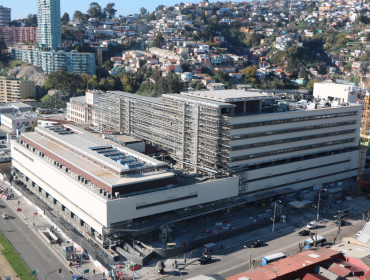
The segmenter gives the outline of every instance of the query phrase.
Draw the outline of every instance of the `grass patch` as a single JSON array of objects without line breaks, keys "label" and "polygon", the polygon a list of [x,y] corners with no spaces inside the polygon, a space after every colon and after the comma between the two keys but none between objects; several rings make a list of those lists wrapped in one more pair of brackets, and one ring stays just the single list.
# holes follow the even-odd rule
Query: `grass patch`
[{"label": "grass patch", "polygon": [[30,275],[31,272],[27,266],[18,254],[13,247],[1,232],[0,233],[0,242],[1,244],[4,248],[1,252],[7,260],[10,265],[21,280],[36,280],[36,278],[35,277]]},{"label": "grass patch", "polygon": [[40,101],[44,102],[51,97],[47,94],[43,96],[40,100]]}]

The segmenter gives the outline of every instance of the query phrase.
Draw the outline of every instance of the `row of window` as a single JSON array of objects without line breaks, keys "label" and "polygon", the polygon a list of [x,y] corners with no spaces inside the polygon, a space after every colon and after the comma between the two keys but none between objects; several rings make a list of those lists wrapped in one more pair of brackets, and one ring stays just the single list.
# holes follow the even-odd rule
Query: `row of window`
[{"label": "row of window", "polygon": [[297,147],[286,149],[282,149],[274,151],[267,152],[249,155],[240,156],[232,158],[229,159],[230,162],[234,162],[239,161],[252,159],[269,156],[277,155],[286,153],[290,153],[298,151],[313,149],[318,148],[331,146],[336,145],[353,142],[355,141],[355,138],[349,138],[351,139],[347,139],[332,141],[324,143],[320,143],[316,144]]},{"label": "row of window", "polygon": [[178,198],[170,199],[171,200],[162,201],[154,203],[147,204],[138,206],[136,206],[136,210],[138,210],[152,207],[160,205],[162,205],[179,201],[190,199],[198,197],[198,194],[194,194],[192,195],[186,196]]},{"label": "row of window", "polygon": [[315,120],[332,118],[350,116],[356,115],[359,113],[356,111],[352,111],[354,112],[350,112],[331,114],[320,115],[314,116],[304,117],[285,119],[276,120],[261,122],[247,123],[241,124],[231,125],[231,129],[239,129],[244,128],[261,126],[274,125],[288,123],[306,121],[311,121]]},{"label": "row of window", "polygon": [[244,183],[249,183],[266,179],[274,178],[280,176],[285,176],[287,175],[296,173],[310,170],[319,169],[324,167],[338,165],[338,164],[347,163],[351,161],[352,160],[345,160],[337,162],[321,165],[316,166],[308,168],[300,169],[288,172],[282,173],[277,174],[269,176],[266,176],[262,178],[258,178],[250,180],[245,180]]},{"label": "row of window", "polygon": [[310,130],[320,129],[333,127],[349,125],[352,125],[357,123],[357,121],[348,121],[346,122],[333,123],[327,124],[310,126],[302,127],[287,129],[279,130],[264,132],[248,134],[237,135],[233,136],[230,137],[231,140],[235,140],[246,139],[251,138],[268,136],[277,135],[281,134],[298,132]]},{"label": "row of window", "polygon": [[335,132],[312,135],[302,137],[298,137],[292,138],[273,141],[264,142],[252,144],[236,146],[231,148],[232,151],[241,150],[260,147],[265,146],[275,145],[294,142],[314,139],[328,137],[346,134],[354,133],[357,129],[353,129],[351,130],[347,130]]},{"label": "row of window", "polygon": [[[335,175],[341,174],[345,171],[341,171],[337,172],[329,174],[325,174],[325,175],[308,178],[301,180],[296,181],[284,184],[278,185],[273,186],[268,188],[263,188],[264,191],[271,190],[276,190],[277,188],[286,187],[293,184],[303,183],[308,181],[322,178],[329,177]],[[250,192],[248,192],[248,194],[259,193],[261,192],[261,188],[258,188],[260,189]],[[353,168],[353,169],[346,170],[345,172],[357,171],[357,168]]]}]

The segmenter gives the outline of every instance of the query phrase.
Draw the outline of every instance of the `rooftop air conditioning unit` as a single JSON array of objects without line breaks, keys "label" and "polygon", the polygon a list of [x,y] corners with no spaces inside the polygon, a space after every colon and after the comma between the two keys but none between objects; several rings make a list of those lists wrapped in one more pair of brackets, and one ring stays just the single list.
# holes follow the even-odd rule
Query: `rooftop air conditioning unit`
[{"label": "rooftop air conditioning unit", "polygon": [[117,199],[120,195],[120,193],[119,192],[115,192],[115,196]]}]

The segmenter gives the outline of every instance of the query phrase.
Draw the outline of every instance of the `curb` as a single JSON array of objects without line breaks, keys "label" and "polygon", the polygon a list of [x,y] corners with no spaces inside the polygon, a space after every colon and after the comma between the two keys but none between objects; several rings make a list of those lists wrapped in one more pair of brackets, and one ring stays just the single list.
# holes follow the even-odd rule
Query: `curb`
[{"label": "curb", "polygon": [[155,280],[158,280],[166,278],[170,276],[175,275],[175,273],[170,273],[172,274],[169,274],[160,278],[156,278]]},{"label": "curb", "polygon": [[40,236],[38,232],[34,229],[32,225],[31,225],[25,220],[24,220],[18,211],[17,212],[15,207],[14,209],[10,202],[9,202],[6,200],[5,200],[6,203],[15,210],[18,216],[27,224],[28,228],[31,228],[38,237],[38,238],[42,240],[53,253],[61,260],[67,269],[67,271],[73,271],[74,274],[79,275],[79,274],[75,272],[73,268],[69,267],[61,257],[53,248],[51,248],[50,244],[49,244],[42,238],[40,238]]}]

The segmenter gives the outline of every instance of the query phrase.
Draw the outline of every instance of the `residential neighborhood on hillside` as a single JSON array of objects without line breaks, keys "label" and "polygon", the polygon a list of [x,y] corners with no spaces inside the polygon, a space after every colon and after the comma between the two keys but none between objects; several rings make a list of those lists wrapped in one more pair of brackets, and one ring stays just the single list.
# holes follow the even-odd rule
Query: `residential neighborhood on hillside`
[{"label": "residential neighborhood on hillside", "polygon": [[[18,0],[0,4],[0,279],[109,280],[317,280],[369,280],[370,274],[370,0],[290,0],[215,1],[151,3],[110,2],[105,3],[65,0],[32,0],[38,14],[26,13],[30,0]],[[24,18],[14,18],[14,14],[29,14]]]}]

